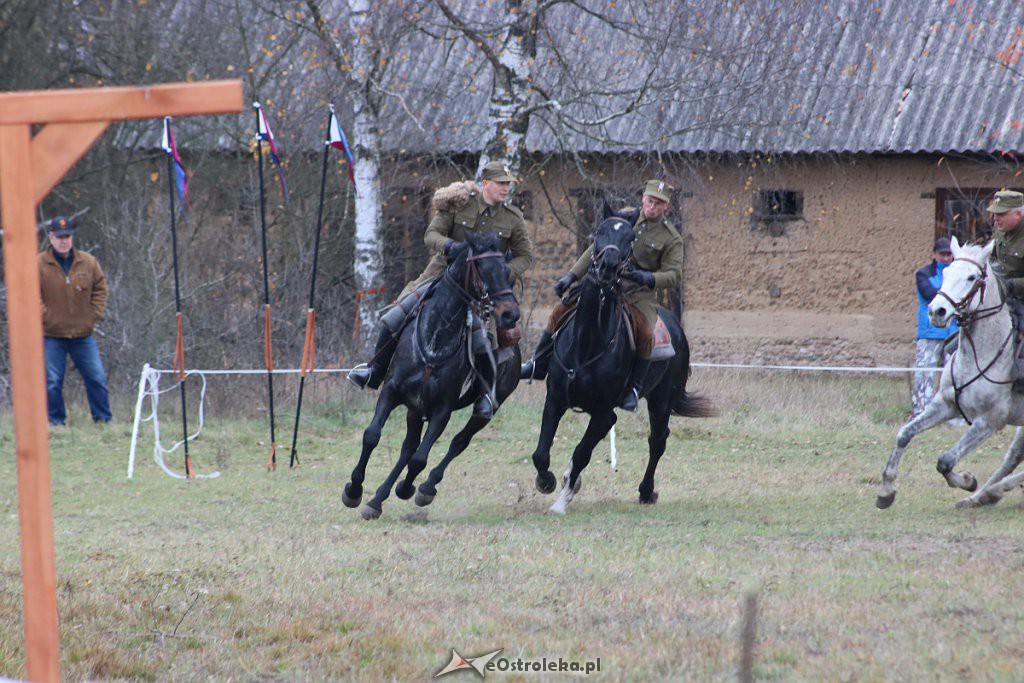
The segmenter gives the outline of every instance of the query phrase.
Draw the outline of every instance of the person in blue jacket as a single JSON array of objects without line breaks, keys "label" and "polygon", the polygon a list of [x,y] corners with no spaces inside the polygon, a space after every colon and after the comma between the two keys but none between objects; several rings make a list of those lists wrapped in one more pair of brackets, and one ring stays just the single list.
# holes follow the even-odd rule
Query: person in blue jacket
[{"label": "person in blue jacket", "polygon": [[[918,303],[915,367],[921,369],[932,369],[943,366],[943,348],[945,339],[957,331],[956,321],[952,321],[946,328],[937,328],[930,323],[927,311],[928,305],[936,295],[942,283],[942,272],[953,259],[950,243],[948,237],[940,237],[934,241],[931,263],[917,270],[915,275]],[[911,401],[912,415],[915,416],[922,412],[935,393],[938,373],[927,371],[915,373],[913,384]]]}]

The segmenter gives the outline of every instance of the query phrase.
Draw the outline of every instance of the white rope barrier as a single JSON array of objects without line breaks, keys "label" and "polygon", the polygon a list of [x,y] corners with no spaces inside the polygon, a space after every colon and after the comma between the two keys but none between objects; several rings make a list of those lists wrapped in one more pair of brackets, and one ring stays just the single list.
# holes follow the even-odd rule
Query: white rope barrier
[{"label": "white rope barrier", "polygon": [[[162,369],[152,368],[148,363],[143,366],[140,376],[138,394],[135,408],[127,474],[128,479],[133,479],[140,426],[141,422],[152,422],[154,431],[154,460],[163,471],[174,478],[185,479],[187,475],[175,471],[167,465],[165,456],[183,446],[184,440],[177,441],[170,448],[165,448],[161,445],[159,422],[157,414],[160,394],[177,389],[177,384],[168,389],[160,390],[159,385],[160,375],[176,375],[179,371],[172,369]],[[267,369],[229,369],[225,370],[205,369],[194,369],[186,372],[186,376],[199,375],[202,380],[198,413],[199,426],[195,433],[188,435],[189,442],[195,440],[201,432],[204,424],[204,408],[207,383],[206,375],[267,375]],[[313,374],[337,374],[350,372],[351,368],[322,368],[309,371]],[[301,374],[300,368],[273,369],[272,374]],[[151,406],[148,417],[142,415],[143,406],[146,396],[150,396]],[[194,478],[214,478],[220,476],[220,471],[207,474],[195,474]]]},{"label": "white rope barrier", "polygon": [[[184,441],[179,441],[166,450],[160,444],[157,414],[158,397],[161,392],[158,387],[160,374],[177,374],[175,369],[157,369],[145,364],[140,377],[138,396],[136,404],[127,475],[130,480],[133,476],[140,421],[153,421],[155,437],[154,457],[158,465],[169,475],[176,478],[185,478],[185,475],[173,471],[166,464],[164,456],[180,447]],[[939,373],[943,368],[843,366],[820,366],[726,363],[712,363],[692,362],[689,366],[697,368],[801,371],[806,372],[890,373]],[[266,375],[267,369],[228,369],[218,370],[188,370],[187,375],[198,374],[203,380],[199,410],[199,429],[187,439],[195,440],[203,428],[203,406],[206,389],[206,375]],[[613,425],[610,435],[610,460],[613,470],[617,467],[616,433]],[[352,368],[322,368],[312,370],[311,374],[337,374],[351,372]],[[149,417],[141,418],[142,405],[147,394],[151,396],[151,411]],[[273,369],[272,374],[301,374],[299,368]],[[211,478],[219,476],[219,471],[204,475],[195,475],[199,478]]]},{"label": "white rope barrier", "polygon": [[691,367],[767,370],[783,370],[829,372],[891,373],[934,373],[941,372],[943,368],[939,367],[929,368],[903,367],[840,366],[814,366],[792,365],[762,365],[731,363],[708,363],[692,362]]}]

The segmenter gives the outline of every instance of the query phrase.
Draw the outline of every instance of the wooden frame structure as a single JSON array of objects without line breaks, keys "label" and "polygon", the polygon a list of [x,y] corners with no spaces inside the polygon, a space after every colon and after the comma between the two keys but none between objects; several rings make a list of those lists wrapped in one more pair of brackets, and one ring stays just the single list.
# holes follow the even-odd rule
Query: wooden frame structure
[{"label": "wooden frame structure", "polygon": [[[0,93],[0,214],[3,220],[4,277],[6,282],[21,542],[26,666],[28,680],[57,683],[60,679],[59,644],[54,547],[39,271],[37,261],[36,207],[113,121],[180,115],[231,113],[242,111],[242,83],[236,80],[143,87],[125,87]],[[32,126],[44,126],[33,137]]]}]

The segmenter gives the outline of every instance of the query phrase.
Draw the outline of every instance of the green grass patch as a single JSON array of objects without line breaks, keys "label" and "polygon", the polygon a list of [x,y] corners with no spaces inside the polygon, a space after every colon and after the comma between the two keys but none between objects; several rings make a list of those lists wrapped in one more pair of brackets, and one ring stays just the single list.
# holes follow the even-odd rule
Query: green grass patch
[{"label": "green grass patch", "polygon": [[[103,429],[87,423],[51,433],[51,450],[63,674],[65,680],[428,680],[449,661],[452,647],[467,658],[502,648],[502,658],[601,660],[601,678],[609,680],[730,680],[737,672],[744,595],[757,592],[759,614],[753,674],[763,680],[1017,680],[1023,677],[1024,610],[1014,593],[1024,576],[1021,497],[1015,493],[994,508],[957,512],[952,505],[965,494],[948,488],[933,466],[961,431],[945,425],[918,437],[903,460],[896,504],[885,512],[874,508],[874,490],[907,403],[905,379],[697,371],[691,384],[717,402],[722,416],[704,420],[672,419],[673,434],[658,473],[659,504],[638,506],[636,491],[646,463],[646,416],[620,415],[616,471],[609,466],[608,441],[600,444],[567,516],[546,514],[555,497],[536,493],[530,459],[540,424],[540,388],[526,386],[451,467],[426,512],[392,495],[380,520],[367,523],[341,503],[341,489],[354,465],[373,404],[362,395],[309,404],[299,443],[301,467],[289,471],[283,446],[277,471],[266,472],[267,423],[208,412],[206,430],[191,448],[197,471],[221,470],[219,479],[183,481],[166,476],[152,461],[152,433],[144,427],[134,479],[125,479],[130,420]],[[24,677],[15,465],[11,457],[0,468],[0,511],[10,521],[0,529],[0,675]],[[404,419],[395,414],[368,469],[365,500],[390,470],[401,444]],[[568,414],[553,448],[553,469],[559,476],[584,427],[584,416]],[[999,463],[1011,433],[995,436],[962,464],[982,479]],[[166,440],[179,424],[169,406],[160,423]],[[278,439],[290,442],[290,416],[279,416]],[[8,417],[0,441],[13,450]],[[181,470],[178,453],[167,464]]]}]

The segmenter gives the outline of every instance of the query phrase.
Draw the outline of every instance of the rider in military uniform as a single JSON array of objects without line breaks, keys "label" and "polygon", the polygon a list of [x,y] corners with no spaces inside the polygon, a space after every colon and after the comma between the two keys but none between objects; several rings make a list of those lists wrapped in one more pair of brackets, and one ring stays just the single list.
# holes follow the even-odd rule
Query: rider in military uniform
[{"label": "rider in military uniform", "polygon": [[1024,329],[1024,250],[1024,194],[1014,191],[999,191],[987,209],[992,215],[996,229],[993,238],[994,246],[992,256],[994,270],[1003,286],[1004,297],[1010,308],[1018,334]]},{"label": "rider in military uniform", "polygon": [[[348,379],[360,387],[378,388],[384,379],[396,346],[398,337],[409,313],[425,292],[426,286],[443,273],[447,264],[446,256],[454,244],[465,241],[467,233],[480,234],[491,231],[497,235],[500,249],[511,257],[509,263],[512,281],[518,280],[533,263],[532,249],[522,213],[518,208],[507,203],[511,183],[515,181],[508,168],[499,161],[493,161],[484,166],[479,187],[473,182],[460,182],[438,190],[433,199],[435,214],[424,234],[424,243],[433,256],[421,275],[405,287],[394,308],[382,318],[382,327],[373,358],[367,367],[357,368],[349,373]],[[474,404],[474,416],[491,417],[495,408],[491,403],[489,396],[485,395]]]},{"label": "rider in military uniform", "polygon": [[[678,230],[663,217],[670,206],[670,194],[674,188],[659,180],[648,180],[644,187],[641,214],[634,228],[634,239],[628,267],[623,276],[632,282],[623,284],[623,299],[634,307],[634,327],[636,331],[637,354],[633,363],[630,388],[624,396],[619,407],[635,412],[649,366],[653,342],[653,329],[657,320],[658,290],[677,287],[681,283],[684,246]],[[559,304],[553,312],[533,358],[522,365],[521,374],[522,379],[545,379],[553,345],[552,336],[555,325],[565,311],[564,304]],[[592,246],[586,250],[567,274],[558,280],[555,286],[555,293],[562,296],[571,285],[585,275],[591,262]]]}]

